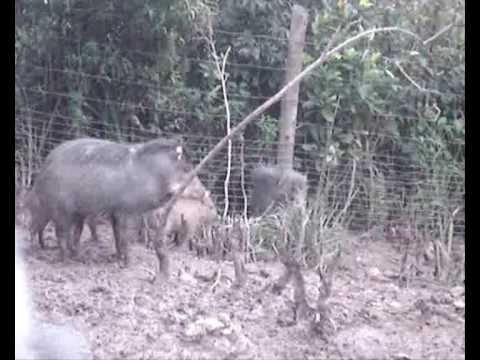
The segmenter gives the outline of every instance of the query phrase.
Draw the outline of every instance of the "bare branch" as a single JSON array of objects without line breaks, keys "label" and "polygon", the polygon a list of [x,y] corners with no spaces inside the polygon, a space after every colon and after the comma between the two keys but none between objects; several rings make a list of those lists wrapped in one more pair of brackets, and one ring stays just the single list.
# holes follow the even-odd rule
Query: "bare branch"
[{"label": "bare branch", "polygon": [[[269,108],[280,100],[290,88],[299,82],[316,68],[324,63],[334,54],[338,52],[347,46],[363,38],[376,33],[387,32],[400,32],[413,37],[419,41],[419,36],[407,30],[396,27],[382,27],[382,28],[366,30],[344,41],[329,51],[328,46],[319,58],[318,58],[287,84],[273,96],[266,101],[247,116],[237,125],[231,131],[231,132],[215,145],[208,155],[202,159],[198,165],[191,171],[187,179],[165,206],[165,220],[179,196],[181,196],[190,183],[198,173],[205,165],[209,161],[237,134],[243,130],[247,125],[257,118]],[[162,250],[160,244],[155,245],[156,253],[162,255]],[[165,224],[161,224],[163,229]]]},{"label": "bare branch", "polygon": [[435,90],[433,90],[427,89],[422,87],[413,80],[403,68],[400,64],[398,61],[394,62],[395,65],[400,71],[407,79],[407,80],[415,86],[418,90],[422,92],[426,92],[433,93],[438,95],[442,95],[441,93]]},{"label": "bare branch", "polygon": [[[213,36],[213,29],[210,24],[208,41],[211,49],[211,54],[215,62],[217,75],[221,82],[222,90],[226,113],[226,117],[227,137],[230,133],[231,129],[231,119],[228,98],[226,86],[226,80],[227,76],[225,70],[228,57],[232,47],[228,47],[227,51],[223,54],[222,59],[222,63],[220,66],[220,60],[216,49],[215,42]],[[228,139],[227,154],[227,171],[224,183],[225,206],[224,207],[223,218],[227,217],[229,206],[229,200],[228,191],[231,172],[232,146],[231,138],[229,141]]]},{"label": "bare branch", "polygon": [[433,36],[429,38],[424,41],[423,40],[423,45],[426,45],[434,40],[440,36],[444,33],[446,32],[455,25],[455,22],[453,22],[451,23],[442,29],[434,35]]}]

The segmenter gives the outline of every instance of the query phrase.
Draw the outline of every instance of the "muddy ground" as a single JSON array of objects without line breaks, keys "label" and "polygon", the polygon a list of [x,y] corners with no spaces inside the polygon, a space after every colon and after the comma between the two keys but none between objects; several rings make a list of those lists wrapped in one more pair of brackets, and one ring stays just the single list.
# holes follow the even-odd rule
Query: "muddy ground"
[{"label": "muddy ground", "polygon": [[[465,359],[465,320],[464,286],[446,287],[429,282],[413,281],[401,288],[394,275],[399,271],[401,255],[392,245],[384,242],[359,240],[353,236],[345,241],[341,264],[334,274],[332,292],[328,302],[331,312],[333,333],[323,337],[313,332],[306,321],[291,323],[293,292],[291,284],[279,295],[273,294],[268,288],[283,272],[282,264],[273,261],[246,264],[248,279],[243,289],[233,287],[234,274],[232,261],[217,262],[208,258],[199,258],[185,249],[174,250],[171,255],[171,275],[168,281],[149,282],[157,263],[154,252],[139,244],[131,244],[131,266],[122,270],[113,259],[114,247],[109,228],[101,228],[100,243],[93,243],[87,230],[83,233],[79,260],[58,264],[56,244],[51,231],[46,237],[50,249],[40,250],[37,244],[27,244],[24,254],[37,318],[58,324],[68,323],[83,333],[89,339],[95,359],[368,359]],[[313,305],[319,280],[312,272],[305,271],[308,300]],[[220,266],[222,277],[211,277]]]}]

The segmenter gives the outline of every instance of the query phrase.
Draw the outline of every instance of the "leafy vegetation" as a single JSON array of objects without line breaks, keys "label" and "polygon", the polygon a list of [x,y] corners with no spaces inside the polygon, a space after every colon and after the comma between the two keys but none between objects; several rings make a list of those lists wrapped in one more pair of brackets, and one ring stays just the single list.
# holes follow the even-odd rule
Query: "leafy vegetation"
[{"label": "leafy vegetation", "polygon": [[[225,133],[225,111],[222,93],[206,39],[211,27],[219,52],[231,47],[228,67],[228,88],[233,126],[279,89],[283,83],[292,1],[286,0],[141,0],[118,1],[104,0],[35,1],[17,0],[16,5],[15,41],[16,161],[28,174],[51,147],[63,140],[80,134],[138,141],[147,134],[176,133],[219,137]],[[297,1],[309,10],[309,23],[304,60],[306,65],[318,57],[338,28],[342,27],[338,42],[370,27],[397,26],[417,34],[417,39],[396,33],[377,35],[359,42],[339,53],[302,82],[298,118],[297,165],[308,174],[317,203],[335,204],[337,210],[348,204],[349,211],[340,215],[345,222],[367,228],[416,211],[423,215],[423,229],[439,222],[448,224],[454,211],[463,204],[464,195],[465,65],[464,1],[452,2],[446,0],[397,2],[382,0]],[[268,146],[275,138],[280,106],[275,106],[245,131],[245,139]],[[199,142],[193,150],[196,156],[204,155],[209,148]]]}]

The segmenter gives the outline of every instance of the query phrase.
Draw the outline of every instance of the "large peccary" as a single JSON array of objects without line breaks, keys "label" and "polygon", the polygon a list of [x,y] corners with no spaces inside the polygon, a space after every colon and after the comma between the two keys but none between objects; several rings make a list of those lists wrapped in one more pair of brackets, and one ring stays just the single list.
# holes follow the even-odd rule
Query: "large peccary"
[{"label": "large peccary", "polygon": [[[168,216],[165,227],[165,232],[169,237],[173,237],[173,241],[178,247],[187,241],[192,250],[194,237],[199,236],[199,231],[203,226],[207,226],[213,223],[217,217],[217,210],[209,192],[205,188],[198,178],[194,178],[191,184],[187,187],[182,196],[177,199]],[[164,208],[158,208],[151,212],[146,217],[146,225],[151,242],[152,233],[156,233],[159,229],[159,222],[164,215]]]},{"label": "large peccary", "polygon": [[46,359],[59,360],[70,359],[87,360],[92,358],[88,343],[82,335],[70,327],[38,322],[33,319],[32,305],[30,301],[25,272],[19,253],[18,242],[20,241],[17,229],[15,229],[15,358],[21,360],[25,359],[34,360]]},{"label": "large peccary", "polygon": [[43,168],[37,178],[34,187],[42,208],[55,224],[56,235],[60,248],[61,260],[68,249],[73,255],[77,248],[72,239],[78,240],[79,236],[73,235],[75,229],[82,229],[84,220],[89,216],[107,215],[111,218],[117,254],[125,267],[129,261],[127,245],[121,232],[129,215],[138,215],[156,208],[167,202],[186,178],[193,166],[181,159],[181,147],[177,142],[164,139],[153,140],[143,144],[121,144],[105,140],[91,139],[86,138],[69,141],[54,149],[47,159]]},{"label": "large peccary", "polygon": [[[35,185],[26,195],[24,203],[24,207],[29,216],[28,226],[32,240],[37,236],[41,249],[45,248],[45,245],[43,237],[43,232],[45,228],[51,220],[51,215],[49,212],[49,207],[43,207],[37,194]],[[67,150],[71,147],[87,146],[91,147],[103,145],[103,141],[98,139],[87,138],[74,141],[68,141],[61,144],[54,149],[46,158],[40,172],[50,164],[58,159],[65,158],[65,153],[69,153]],[[94,216],[90,216],[86,220],[91,232],[94,241],[98,240],[96,229],[96,224],[94,220]],[[73,230],[74,238],[74,242],[78,241],[76,237],[80,237],[83,227],[83,220],[76,223],[75,229]]]},{"label": "large peccary", "polygon": [[253,216],[260,216],[269,210],[273,210],[279,205],[286,205],[294,202],[300,204],[305,202],[307,190],[307,177],[294,170],[281,168],[276,166],[261,166],[254,169],[251,174],[253,186],[250,203],[251,205],[251,212]]}]

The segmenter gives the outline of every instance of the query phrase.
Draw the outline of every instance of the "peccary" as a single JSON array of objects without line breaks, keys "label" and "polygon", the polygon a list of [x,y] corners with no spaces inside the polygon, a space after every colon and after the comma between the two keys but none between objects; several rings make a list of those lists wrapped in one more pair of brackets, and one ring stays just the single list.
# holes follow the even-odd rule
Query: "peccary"
[{"label": "peccary", "polygon": [[[25,198],[24,205],[25,210],[27,210],[29,217],[28,225],[32,241],[37,235],[39,244],[42,249],[46,247],[43,238],[43,231],[51,219],[51,214],[48,213],[49,207],[42,207],[36,191],[35,185],[27,194]],[[66,150],[72,146],[77,147],[80,145],[87,146],[103,145],[103,140],[87,138],[74,141],[68,141],[61,144],[54,149],[46,158],[40,172],[55,160],[65,157]],[[94,241],[98,240],[96,229],[96,224],[93,217],[87,217],[86,221],[90,229]],[[83,227],[83,221],[78,221],[74,230],[74,242],[79,242],[75,237],[80,237]]]},{"label": "peccary", "polygon": [[[45,248],[43,237],[43,231],[51,219],[46,210],[42,208],[34,189],[31,189],[25,197],[23,208],[27,210],[29,217],[29,227],[32,241],[36,235],[41,248]],[[43,167],[45,167],[57,158],[63,155],[68,148],[74,146],[78,146],[79,139],[77,143],[69,141],[63,143],[50,153],[45,160]],[[97,226],[99,222],[99,216],[88,216],[85,220],[90,230],[93,242],[98,242]],[[75,226],[73,234],[73,242],[77,244],[83,229],[83,221],[79,220]],[[83,145],[92,147],[96,145],[104,145],[102,140],[86,138],[80,140]],[[132,216],[132,222],[137,221],[139,234],[138,235],[139,240],[143,237],[141,228],[142,220],[140,216]],[[198,189],[193,181],[189,188],[192,187],[196,195],[192,196],[201,196],[198,195],[202,188]],[[169,139],[162,139],[168,145],[176,145],[178,141]],[[143,144],[132,144],[133,148],[139,147]],[[108,220],[111,216],[106,216]]]},{"label": "peccary", "polygon": [[192,165],[181,159],[182,148],[177,142],[164,139],[153,140],[146,143],[129,145],[116,143],[111,141],[87,138],[68,141],[53,150],[46,160],[43,168],[37,178],[34,188],[42,209],[55,224],[56,235],[60,248],[60,256],[62,260],[67,249],[74,255],[79,236],[72,234],[82,229],[85,218],[105,214],[111,218],[117,254],[123,265],[127,266],[129,261],[127,245],[121,233],[128,215],[138,215],[157,208],[169,200],[191,171]]},{"label": "peccary", "polygon": [[251,197],[251,212],[253,216],[260,216],[269,210],[273,210],[279,205],[287,205],[293,202],[300,204],[304,203],[306,199],[307,187],[307,177],[294,170],[281,168],[276,166],[261,166],[254,169],[251,174],[253,186]]},{"label": "peccary", "polygon": [[[194,179],[174,205],[167,218],[165,232],[169,237],[173,237],[173,241],[175,245],[179,246],[188,241],[191,251],[194,246],[194,237],[198,235],[202,226],[207,226],[214,222],[217,216],[217,210],[209,192],[205,188],[198,178]],[[158,231],[160,219],[164,216],[164,208],[158,208],[149,213],[146,217],[147,234],[152,242],[152,233]]]},{"label": "peccary", "polygon": [[15,231],[15,358],[36,360],[45,359],[59,360],[70,359],[93,359],[86,339],[82,335],[70,327],[38,322],[33,319],[32,305],[29,296],[24,268],[20,256],[18,246],[19,236],[16,228]]}]

